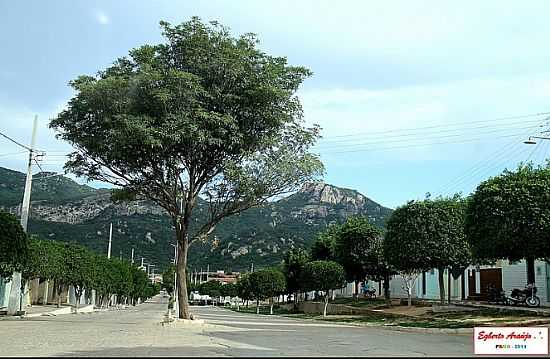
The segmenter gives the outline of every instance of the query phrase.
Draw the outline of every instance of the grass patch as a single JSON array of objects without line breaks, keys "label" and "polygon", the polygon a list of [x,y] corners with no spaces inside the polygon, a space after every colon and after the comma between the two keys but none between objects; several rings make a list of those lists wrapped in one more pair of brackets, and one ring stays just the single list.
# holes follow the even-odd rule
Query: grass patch
[{"label": "grass patch", "polygon": [[[517,322],[533,319],[546,320],[547,318],[538,317],[533,313],[509,310],[489,309],[489,308],[472,311],[435,313],[430,311],[421,316],[413,317],[395,313],[375,312],[362,315],[329,315],[325,317],[320,314],[308,314],[287,309],[275,305],[273,311],[274,315],[299,319],[310,319],[336,323],[356,324],[367,324],[421,328],[436,328],[447,329],[470,328],[477,326],[512,325]],[[350,305],[356,307],[376,307],[381,308],[385,304],[384,300],[368,299],[337,298],[330,303]],[[239,311],[235,308],[227,308],[236,312],[256,314],[256,306],[241,307]],[[263,305],[259,307],[261,315],[269,315],[269,306]]]}]

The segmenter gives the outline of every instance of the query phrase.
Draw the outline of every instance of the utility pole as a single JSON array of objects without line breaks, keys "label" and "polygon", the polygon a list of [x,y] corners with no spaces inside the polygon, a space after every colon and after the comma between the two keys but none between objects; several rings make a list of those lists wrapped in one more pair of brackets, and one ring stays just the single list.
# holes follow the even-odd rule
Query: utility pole
[{"label": "utility pole", "polygon": [[[27,227],[29,214],[30,200],[32,184],[32,162],[36,137],[37,121],[37,117],[35,114],[31,140],[31,145],[29,149],[29,155],[23,201],[21,208],[21,216],[20,223],[26,233],[27,231]],[[14,272],[12,276],[11,287],[8,306],[8,315],[15,315],[17,311],[23,309],[21,287],[21,272]]]},{"label": "utility pole", "polygon": [[111,251],[112,235],[112,223],[111,221],[110,226],[109,238],[108,251],[108,257],[110,260],[111,256]]},{"label": "utility pole", "polygon": [[207,269],[206,278],[206,282],[208,282],[209,278],[209,264],[207,264]]}]

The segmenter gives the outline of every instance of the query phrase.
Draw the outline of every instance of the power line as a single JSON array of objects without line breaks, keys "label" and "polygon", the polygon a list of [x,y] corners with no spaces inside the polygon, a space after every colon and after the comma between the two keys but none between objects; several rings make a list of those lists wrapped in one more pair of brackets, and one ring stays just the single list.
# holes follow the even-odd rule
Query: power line
[{"label": "power line", "polygon": [[348,143],[351,141],[355,141],[368,140],[372,138],[377,138],[381,137],[386,138],[392,138],[417,136],[421,136],[430,134],[449,133],[474,130],[488,128],[494,128],[497,126],[500,128],[513,128],[531,123],[539,123],[540,119],[535,120],[519,121],[510,123],[494,124],[478,126],[465,126],[454,128],[436,128],[428,130],[415,130],[414,132],[396,129],[386,133],[378,133],[374,132],[369,134],[359,135],[350,135],[346,138],[328,139],[323,138],[319,140],[319,144],[322,145],[326,144],[330,145],[334,143]]},{"label": "power line", "polygon": [[442,194],[454,188],[469,177],[473,176],[488,165],[490,163],[501,158],[505,154],[515,149],[519,137],[512,140],[513,141],[508,142],[503,146],[477,162],[471,167],[466,171],[460,175],[455,177],[441,187],[442,188],[435,193],[437,194]]},{"label": "power line", "polygon": [[[457,133],[442,135],[438,135],[435,133],[431,135],[408,139],[393,139],[394,137],[390,136],[386,137],[382,140],[375,141],[371,141],[359,143],[351,143],[330,145],[326,147],[321,146],[320,150],[349,147],[364,146],[375,144],[384,143],[393,143],[412,142],[421,140],[425,140],[456,137],[465,136],[471,135],[467,133]],[[516,127],[495,129],[483,131],[476,131],[473,135],[487,134],[491,134],[513,130],[533,129],[533,125],[528,127]],[[394,136],[397,137],[404,137],[402,136]],[[444,133],[443,131],[438,133]]]},{"label": "power line", "polygon": [[29,151],[31,151],[33,150],[29,147],[20,143],[12,138],[1,132],[0,131],[0,135],[4,137],[10,141],[18,145],[19,146],[24,148]]},{"label": "power line", "polygon": [[358,133],[345,135],[331,136],[326,138],[336,138],[351,137],[366,134],[380,134],[396,132],[405,131],[415,131],[421,129],[427,129],[443,127],[457,126],[461,126],[465,124],[484,123],[488,122],[508,120],[515,119],[519,119],[533,117],[539,117],[545,115],[550,115],[550,112],[540,112],[542,113],[537,113],[515,116],[505,117],[488,120],[484,120],[472,121],[456,123],[420,127],[404,129],[387,130],[381,131],[377,131]]},{"label": "power line", "polygon": [[28,152],[26,151],[20,151],[22,152],[10,153],[4,154],[0,154],[0,157],[6,157],[18,155],[22,154],[26,154]]},{"label": "power line", "polygon": [[[339,154],[359,152],[372,151],[380,151],[398,149],[404,149],[418,147],[437,145],[454,144],[473,142],[486,140],[488,137],[481,137],[479,138],[471,138],[462,140],[454,141],[434,142],[422,144],[418,144],[399,146],[371,148],[364,148],[360,149],[343,151],[330,152],[326,152],[323,154]],[[497,139],[500,138],[504,138],[517,137],[518,135],[518,133],[514,134],[499,136],[492,136],[491,138]]]}]

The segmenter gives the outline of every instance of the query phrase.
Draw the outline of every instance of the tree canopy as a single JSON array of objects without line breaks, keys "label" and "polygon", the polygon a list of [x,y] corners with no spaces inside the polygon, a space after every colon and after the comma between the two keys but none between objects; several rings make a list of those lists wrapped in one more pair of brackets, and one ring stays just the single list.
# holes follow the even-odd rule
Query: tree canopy
[{"label": "tree canopy", "polygon": [[320,290],[325,292],[325,304],[323,314],[326,317],[329,297],[329,291],[335,289],[343,287],[346,283],[345,278],[345,269],[339,264],[332,261],[312,261],[305,265],[301,275],[301,281],[305,290]]},{"label": "tree canopy", "polygon": [[458,197],[452,198],[439,198],[434,200],[428,199],[420,201],[411,201],[395,210],[387,221],[384,243],[385,259],[398,271],[409,274],[422,272],[434,268],[438,268],[441,301],[444,301],[443,270],[451,266],[464,266],[470,263],[471,257],[470,249],[464,234],[464,215],[465,203]]},{"label": "tree canopy", "polygon": [[284,274],[279,271],[272,269],[263,269],[249,274],[248,278],[250,282],[252,297],[258,300],[262,300],[276,296],[284,292],[286,286]]},{"label": "tree canopy", "polygon": [[17,219],[15,215],[6,212],[0,211],[0,276],[6,278],[10,278],[13,272],[21,272],[25,266],[29,258],[29,254],[30,240]]},{"label": "tree canopy", "polygon": [[320,290],[321,291],[328,291],[334,289],[342,288],[345,284],[345,269],[339,264],[332,261],[312,261],[305,265],[300,278],[305,290],[310,291]]},{"label": "tree canopy", "polygon": [[[482,182],[469,199],[466,213],[465,230],[474,255],[479,260],[486,260],[507,259],[513,261],[525,259],[532,264],[535,259],[550,258],[550,191],[550,167],[546,166],[535,167],[531,164],[521,165],[514,171],[505,171],[500,175]],[[534,282],[534,268],[529,268],[529,280]]]},{"label": "tree canopy", "polygon": [[351,217],[342,225],[337,230],[335,239],[334,250],[336,261],[344,267],[347,279],[355,281],[362,281],[369,275],[376,275],[380,272],[379,267],[381,258],[379,241],[382,237],[382,233],[380,229],[372,224],[366,217]]},{"label": "tree canopy", "polygon": [[[218,223],[226,217],[266,202],[271,198],[297,189],[301,184],[322,174],[323,167],[317,155],[308,152],[319,136],[319,126],[305,127],[300,102],[296,95],[297,88],[311,73],[307,68],[287,65],[287,58],[270,56],[258,49],[256,36],[250,33],[234,38],[227,28],[216,22],[206,24],[195,18],[176,26],[161,21],[165,43],[138,47],[95,76],[81,76],[69,83],[76,92],[64,111],[51,121],[50,127],[59,131],[58,136],[72,144],[75,150],[64,168],[76,175],[113,184],[127,193],[148,198],[166,210],[173,220],[179,247],[177,270],[181,318],[189,318],[185,277],[188,247],[197,240],[205,241]],[[209,211],[206,221],[190,232],[194,209],[199,197],[207,201]]]},{"label": "tree canopy", "polygon": [[310,257],[306,250],[302,248],[291,248],[286,252],[283,262],[283,272],[285,276],[286,282],[286,293],[298,293],[301,289],[300,276],[304,266],[310,259]]},{"label": "tree canopy", "polygon": [[335,241],[339,228],[339,225],[333,224],[328,226],[325,230],[317,234],[316,238],[315,238],[311,248],[311,258],[314,260],[335,260],[335,255],[334,251]]}]

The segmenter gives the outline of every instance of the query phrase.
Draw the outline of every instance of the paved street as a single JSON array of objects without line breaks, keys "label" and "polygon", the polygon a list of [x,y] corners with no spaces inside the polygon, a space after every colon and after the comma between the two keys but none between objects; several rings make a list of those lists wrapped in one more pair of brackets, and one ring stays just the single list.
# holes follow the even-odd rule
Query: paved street
[{"label": "paved street", "polygon": [[67,315],[0,321],[0,341],[1,355],[8,356],[20,355],[31,356],[44,355],[117,356],[267,356],[293,355],[298,356],[354,356],[411,355],[415,356],[434,355],[471,355],[472,348],[471,335],[409,333],[377,328],[356,327],[286,318],[236,313],[221,308],[207,307],[193,307],[193,312],[209,323],[203,327],[195,325],[162,326],[160,322],[166,310],[166,299],[158,297],[137,307],[119,311],[101,312],[90,314]]}]

